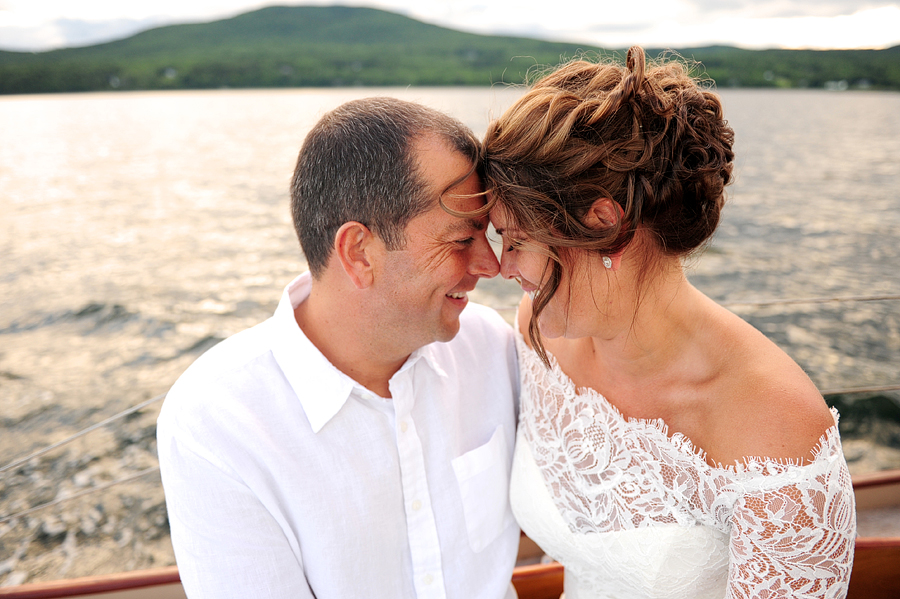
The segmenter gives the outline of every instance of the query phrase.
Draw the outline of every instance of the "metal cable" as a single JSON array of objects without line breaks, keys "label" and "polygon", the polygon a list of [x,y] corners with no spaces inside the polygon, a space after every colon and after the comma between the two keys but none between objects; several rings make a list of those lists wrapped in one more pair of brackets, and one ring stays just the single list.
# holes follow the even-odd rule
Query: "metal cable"
[{"label": "metal cable", "polygon": [[159,466],[153,466],[132,475],[90,488],[72,495],[67,496],[0,518],[0,524],[7,522],[25,515],[87,495],[109,488],[116,485],[134,480],[155,472],[159,472]]},{"label": "metal cable", "polygon": [[[155,472],[159,471],[159,466],[154,466],[132,475],[68,496],[0,518],[0,524],[4,523],[22,516],[90,494],[112,487],[119,484],[128,482]],[[900,385],[889,385],[872,387],[827,389],[821,391],[821,395],[828,395],[862,393],[877,392],[900,390]],[[118,418],[126,413],[121,413],[91,428],[93,428]],[[125,412],[129,414],[142,406],[138,406]]]},{"label": "metal cable", "polygon": [[[73,441],[90,432],[142,409],[164,398],[167,393],[163,393],[90,426],[67,438],[12,462],[0,469],[1,474]],[[788,300],[766,300],[722,302],[723,307],[740,305],[753,306],[788,305],[793,304],[816,304],[834,302],[867,301],[900,300],[900,295],[872,295],[823,298],[808,298]],[[68,496],[13,514],[0,518],[0,524],[31,513],[139,478],[160,470],[158,465],[146,469],[138,473]],[[900,384],[883,386],[827,389],[821,391],[822,395],[829,395],[880,392],[900,390]],[[518,307],[499,307],[496,311],[513,311]]]},{"label": "metal cable", "polygon": [[784,305],[795,304],[815,304],[835,302],[868,301],[900,300],[900,295],[873,295],[869,296],[822,297],[818,298],[808,298],[781,300],[782,299],[764,300],[735,301],[721,302],[720,305],[725,306],[735,306],[739,305],[758,306]]},{"label": "metal cable", "polygon": [[38,457],[52,450],[67,444],[96,429],[122,418],[164,398],[167,394],[164,393],[130,408],[82,430],[69,437],[33,453],[12,462],[0,469],[0,474],[27,462],[33,458]]},{"label": "metal cable", "polygon": [[851,394],[858,393],[874,393],[879,392],[900,390],[900,385],[888,385],[886,386],[879,386],[855,388],[847,388],[827,389],[819,392],[823,395]]},{"label": "metal cable", "polygon": [[[900,295],[887,295],[852,296],[836,297],[802,298],[798,299],[782,299],[760,300],[734,301],[717,301],[722,307],[739,306],[750,306],[755,307],[781,305],[804,304],[817,304],[835,302],[852,302],[885,301],[900,300]],[[493,308],[499,312],[509,312],[517,310],[519,306],[503,307]]]}]

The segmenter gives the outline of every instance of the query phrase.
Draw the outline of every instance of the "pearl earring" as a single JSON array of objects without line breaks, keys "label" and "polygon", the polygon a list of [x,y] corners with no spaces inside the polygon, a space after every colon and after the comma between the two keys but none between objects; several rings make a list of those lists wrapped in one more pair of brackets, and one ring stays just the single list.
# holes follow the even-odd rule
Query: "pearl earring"
[{"label": "pearl earring", "polygon": [[610,257],[608,256],[603,256],[602,261],[605,268],[610,269],[612,268],[612,261]]}]

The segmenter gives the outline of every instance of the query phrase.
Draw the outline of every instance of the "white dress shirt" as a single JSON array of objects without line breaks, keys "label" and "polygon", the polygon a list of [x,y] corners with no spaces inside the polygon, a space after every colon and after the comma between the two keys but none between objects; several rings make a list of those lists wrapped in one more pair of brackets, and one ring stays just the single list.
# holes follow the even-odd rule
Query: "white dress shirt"
[{"label": "white dress shirt", "polygon": [[508,504],[508,485],[515,431],[518,376],[512,330],[494,311],[472,304],[462,314],[460,331],[450,343],[432,343],[414,352],[389,382],[392,399],[378,397],[335,368],[305,336],[294,320],[294,308],[310,294],[311,278],[306,273],[287,286],[273,318],[224,341],[204,354],[180,377],[167,396],[158,421],[158,448],[174,550],[184,586],[189,598],[345,598],[496,599],[515,596],[510,581],[520,535]]}]

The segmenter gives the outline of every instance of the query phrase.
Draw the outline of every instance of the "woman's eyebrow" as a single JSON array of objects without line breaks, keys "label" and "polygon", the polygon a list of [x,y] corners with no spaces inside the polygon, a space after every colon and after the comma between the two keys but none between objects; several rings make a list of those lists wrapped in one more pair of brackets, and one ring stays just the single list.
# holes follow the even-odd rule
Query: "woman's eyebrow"
[{"label": "woman's eyebrow", "polygon": [[495,232],[499,235],[507,235],[512,237],[516,236],[524,238],[528,237],[518,229],[514,227],[500,228],[494,227]]}]

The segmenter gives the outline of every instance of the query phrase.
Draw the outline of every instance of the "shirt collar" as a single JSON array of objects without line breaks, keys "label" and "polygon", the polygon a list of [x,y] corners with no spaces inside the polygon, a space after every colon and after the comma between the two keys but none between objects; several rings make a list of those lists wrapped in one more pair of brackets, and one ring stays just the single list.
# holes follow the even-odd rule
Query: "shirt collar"
[{"label": "shirt collar", "polygon": [[346,402],[356,384],[352,379],[334,367],[306,336],[297,323],[294,314],[294,309],[309,296],[312,286],[312,277],[308,272],[299,276],[286,286],[280,301],[270,322],[274,329],[273,353],[276,360],[300,402],[313,431],[317,433],[340,409]]},{"label": "shirt collar", "polygon": [[[312,287],[312,276],[307,272],[297,277],[286,286],[270,323],[273,328],[273,353],[276,360],[300,402],[314,433],[318,433],[341,409],[355,389],[363,390],[361,385],[332,365],[307,337],[297,323],[294,314],[295,308],[309,297]],[[436,353],[435,342],[414,351],[393,377],[403,376],[421,360],[440,377],[447,377],[446,373],[440,365]]]},{"label": "shirt collar", "polygon": [[440,364],[437,356],[436,346],[437,342],[433,342],[416,350],[411,354],[403,365],[394,376],[395,377],[410,369],[420,360],[427,364],[430,369],[440,376],[447,377],[446,373]]}]

